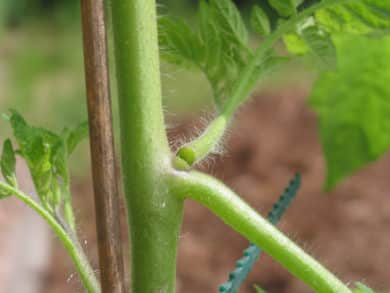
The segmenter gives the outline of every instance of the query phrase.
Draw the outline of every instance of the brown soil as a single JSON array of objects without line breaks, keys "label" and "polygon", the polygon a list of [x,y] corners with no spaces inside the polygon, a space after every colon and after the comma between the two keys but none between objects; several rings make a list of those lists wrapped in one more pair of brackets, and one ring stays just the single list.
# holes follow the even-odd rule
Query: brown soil
[{"label": "brown soil", "polygon": [[[379,161],[359,172],[338,186],[334,191],[327,195],[321,193],[321,186],[324,179],[324,162],[316,129],[316,116],[303,104],[307,93],[303,90],[291,90],[283,92],[266,92],[246,106],[237,117],[236,123],[229,136],[225,154],[202,168],[215,175],[233,188],[257,209],[265,215],[296,171],[302,172],[303,184],[298,197],[282,221],[279,227],[346,282],[362,281],[379,290],[390,290],[390,238],[388,234],[390,219],[389,191],[390,155],[386,155]],[[204,208],[192,202],[187,202],[180,245],[177,292],[196,293],[217,292],[218,284],[224,281],[248,242],[224,224]],[[270,293],[303,293],[312,291],[267,256],[263,256],[240,292],[254,292],[252,284],[258,284]],[[56,243],[52,259],[52,265],[47,274],[46,293],[81,292],[81,286],[74,273],[74,269],[62,248]],[[80,234],[86,240],[87,253],[96,261],[96,249],[90,183],[75,186],[77,211],[81,225]]]}]

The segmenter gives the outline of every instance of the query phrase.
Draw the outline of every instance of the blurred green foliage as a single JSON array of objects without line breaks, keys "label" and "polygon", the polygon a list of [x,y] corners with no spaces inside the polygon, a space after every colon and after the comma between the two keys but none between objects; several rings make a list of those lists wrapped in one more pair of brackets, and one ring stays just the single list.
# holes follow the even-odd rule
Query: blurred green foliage
[{"label": "blurred green foliage", "polygon": [[363,166],[377,159],[385,153],[390,147],[390,52],[390,37],[379,38],[345,37],[336,38],[336,43],[338,50],[338,69],[333,72],[324,72],[316,83],[310,98],[310,103],[319,115],[319,127],[322,144],[327,163],[327,173],[326,188],[330,189],[341,180]]},{"label": "blurred green foliage", "polygon": [[82,68],[81,34],[74,27],[65,29],[56,25],[45,25],[31,24],[20,29],[8,32],[3,36],[0,53],[0,61],[2,72],[2,76],[0,93],[1,97],[0,104],[1,108],[5,110],[9,107],[17,108],[28,116],[33,116],[40,122],[48,123],[47,116],[55,117],[54,126],[60,127],[69,121],[79,121],[85,117],[84,86]]},{"label": "blurred green foliage", "polygon": [[79,4],[79,0],[2,0],[2,7],[0,7],[3,11],[2,16],[2,23],[8,26],[13,26],[18,25],[28,20],[33,19],[37,17],[48,16],[52,15],[53,13],[58,14],[66,14],[74,11]]},{"label": "blurred green foliage", "polygon": [[[46,15],[46,16],[54,13],[59,14],[69,14],[70,11],[73,12],[78,9],[80,0],[0,0],[0,17],[2,18],[2,22],[12,26],[13,25],[18,25],[28,19],[39,17]],[[169,9],[169,14],[191,15],[195,9],[199,1],[197,0],[157,0],[157,1],[161,9]],[[254,4],[259,4],[263,6],[267,5],[267,0],[237,0],[234,2],[244,9],[253,5]]]},{"label": "blurred green foliage", "polygon": [[[45,127],[50,126],[58,131],[62,130],[64,126],[73,125],[86,119],[86,107],[85,98],[80,20],[78,10],[78,0],[56,1],[30,0],[1,0],[2,32],[0,39],[0,113],[5,113],[9,108],[14,108],[23,113],[27,119]],[[0,135],[3,139],[10,135],[10,129],[5,121],[0,120]],[[76,157],[79,162],[86,162],[86,147],[77,151]]]}]

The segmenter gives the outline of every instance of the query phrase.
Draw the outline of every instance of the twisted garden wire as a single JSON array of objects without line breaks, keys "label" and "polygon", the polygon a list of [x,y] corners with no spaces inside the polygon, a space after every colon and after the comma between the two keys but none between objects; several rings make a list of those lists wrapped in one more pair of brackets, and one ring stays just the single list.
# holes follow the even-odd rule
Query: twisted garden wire
[{"label": "twisted garden wire", "polygon": [[[229,280],[219,286],[219,293],[236,293],[238,289],[245,279],[259,257],[261,253],[261,249],[257,246],[255,244],[251,243],[248,248],[244,250],[243,257],[236,262],[236,266],[234,270],[229,274]],[[301,184],[301,177],[298,172],[290,182],[288,186],[280,197],[277,203],[274,204],[273,209],[269,212],[268,217],[269,221],[273,224],[277,224],[295,197],[299,188]]]}]

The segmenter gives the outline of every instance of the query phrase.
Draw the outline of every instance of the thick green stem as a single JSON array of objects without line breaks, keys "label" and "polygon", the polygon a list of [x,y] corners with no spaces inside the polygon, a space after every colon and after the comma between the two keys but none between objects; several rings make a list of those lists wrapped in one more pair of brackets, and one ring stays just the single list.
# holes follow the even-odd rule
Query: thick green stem
[{"label": "thick green stem", "polygon": [[352,293],[347,286],[346,286],[331,273],[315,260],[306,253],[249,206],[238,196],[226,186],[217,180],[207,175],[197,172],[176,172],[172,179],[172,185],[177,185],[172,192],[177,195],[183,198],[191,198],[199,202],[207,207],[229,225],[248,239],[260,247],[289,270],[293,274],[304,281],[319,293]]},{"label": "thick green stem", "polygon": [[179,231],[182,217],[182,200],[169,195],[164,175],[170,167],[171,155],[165,131],[161,101],[159,54],[157,34],[157,28],[156,5],[155,0],[112,0],[112,11],[120,116],[122,160],[122,166],[130,232],[132,275],[131,285],[133,293],[153,293],[158,292],[171,293],[175,291],[176,257]]},{"label": "thick green stem", "polygon": [[17,189],[0,181],[0,189],[7,192],[10,194],[14,195],[35,211],[49,224],[64,246],[74,263],[81,280],[88,293],[97,293],[101,292],[99,283],[97,280],[93,270],[88,261],[77,239],[68,234],[65,230],[50,213],[30,197]]}]

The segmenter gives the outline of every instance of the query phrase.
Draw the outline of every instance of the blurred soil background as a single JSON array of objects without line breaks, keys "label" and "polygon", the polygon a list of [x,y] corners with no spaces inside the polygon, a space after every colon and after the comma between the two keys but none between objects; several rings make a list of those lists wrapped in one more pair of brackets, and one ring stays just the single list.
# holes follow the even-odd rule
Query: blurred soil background
[{"label": "blurred soil background", "polygon": [[[321,192],[326,168],[318,136],[316,115],[305,104],[315,75],[303,65],[295,64],[274,76],[258,89],[253,99],[237,115],[236,120],[226,139],[224,153],[204,162],[201,169],[216,176],[233,188],[265,216],[295,173],[301,171],[303,184],[298,196],[278,227],[347,282],[362,281],[382,292],[390,289],[390,239],[387,234],[390,221],[389,190],[390,154],[353,175],[328,194]],[[9,108],[15,108],[34,124],[58,130],[65,126],[74,125],[86,118],[81,36],[77,1],[9,0],[0,4],[3,25],[0,30],[0,110],[3,114]],[[187,202],[180,243],[177,292],[196,293],[217,292],[218,284],[223,283],[249,243],[204,208],[193,202]],[[30,227],[31,215],[26,217],[27,209],[13,199],[0,203],[0,284],[16,281],[9,276],[16,271],[16,261],[32,254],[42,261],[37,269],[41,288],[36,292],[49,293],[83,292],[75,272],[73,266],[58,240],[50,233],[40,232]],[[189,72],[163,65],[163,87],[169,136],[173,146],[199,132],[212,116],[210,90],[204,78],[198,72]],[[74,202],[81,240],[95,267],[97,267],[93,201],[89,164],[88,142],[83,142],[72,159]],[[270,293],[301,293],[313,292],[267,256],[263,255],[240,292],[254,292],[253,285],[257,284]],[[162,12],[186,16],[192,22],[195,0],[190,4],[184,0],[161,1]],[[0,121],[0,141],[11,134],[6,121]],[[0,293],[26,293],[21,289],[4,289],[0,285]],[[20,168],[21,181],[29,181],[27,173]],[[127,230],[123,228],[123,247],[127,246]],[[122,202],[122,223],[125,222],[125,210]],[[48,240],[36,247],[39,238]],[[23,253],[16,256],[15,248]],[[32,191],[27,182],[25,190]],[[22,240],[20,235],[30,236]],[[241,1],[249,4],[255,1]],[[114,111],[116,111],[114,91]]]}]

